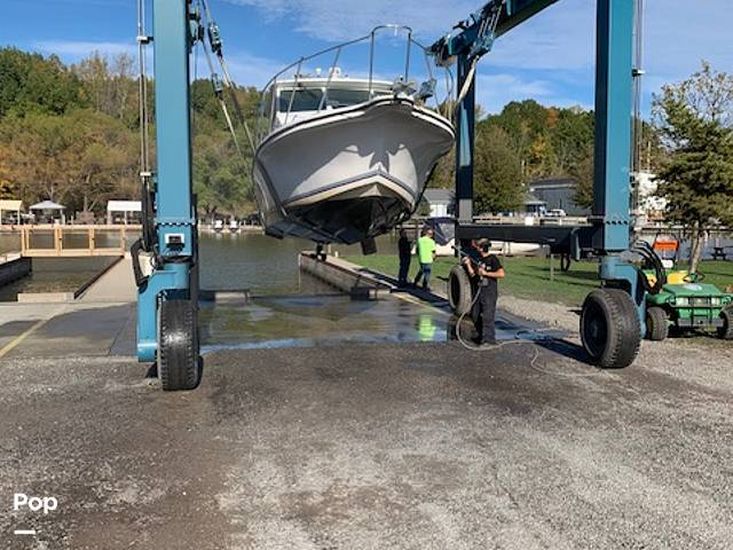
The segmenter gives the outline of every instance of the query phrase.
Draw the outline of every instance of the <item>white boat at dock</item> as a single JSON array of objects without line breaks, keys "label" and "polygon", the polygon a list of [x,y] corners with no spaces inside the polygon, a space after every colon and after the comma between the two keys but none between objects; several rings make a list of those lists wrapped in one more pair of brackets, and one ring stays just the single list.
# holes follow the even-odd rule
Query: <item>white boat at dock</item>
[{"label": "white boat at dock", "polygon": [[[393,82],[373,79],[371,70],[368,78],[348,78],[334,64],[326,75],[303,75],[300,61],[293,77],[283,80],[273,79],[263,94],[263,117],[267,122],[267,131],[263,132],[255,154],[253,170],[256,194],[266,233],[276,237],[295,236],[321,243],[353,244],[384,233],[405,220],[414,212],[437,161],[451,149],[456,138],[450,121],[425,104],[435,80],[418,88],[403,76]],[[363,40],[374,40],[374,32]]]}]

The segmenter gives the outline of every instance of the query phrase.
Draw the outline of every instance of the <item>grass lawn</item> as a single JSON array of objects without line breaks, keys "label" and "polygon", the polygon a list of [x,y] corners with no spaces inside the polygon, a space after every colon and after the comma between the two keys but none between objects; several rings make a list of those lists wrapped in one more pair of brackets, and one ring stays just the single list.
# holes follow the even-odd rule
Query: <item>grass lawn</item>
[{"label": "grass lawn", "polygon": [[[554,280],[550,280],[550,266],[548,258],[507,257],[501,259],[507,273],[506,278],[500,282],[500,291],[517,297],[559,303],[572,306],[580,306],[590,290],[599,286],[597,277],[598,265],[597,261],[573,262],[570,272],[564,273],[560,271],[558,258],[554,260]],[[722,289],[729,285],[733,285],[733,261],[703,261],[699,270],[706,275],[705,281],[715,284]],[[376,255],[367,256],[345,256],[346,260],[396,277],[399,263],[395,255]],[[449,271],[456,262],[455,258],[439,258],[433,266],[433,278],[447,278]],[[414,277],[417,272],[417,261],[413,258],[409,277]]]}]

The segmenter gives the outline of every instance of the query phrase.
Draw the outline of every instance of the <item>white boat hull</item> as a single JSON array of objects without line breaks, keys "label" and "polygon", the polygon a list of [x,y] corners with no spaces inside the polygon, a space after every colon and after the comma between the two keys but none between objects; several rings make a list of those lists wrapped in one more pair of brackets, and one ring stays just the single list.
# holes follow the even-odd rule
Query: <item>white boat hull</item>
[{"label": "white boat hull", "polygon": [[408,217],[416,208],[432,170],[439,159],[451,149],[455,138],[453,127],[448,120],[406,98],[382,97],[355,106],[324,111],[311,118],[284,126],[274,131],[261,143],[256,152],[253,173],[257,198],[266,232],[276,237],[295,236],[319,242],[355,243],[384,233]]}]

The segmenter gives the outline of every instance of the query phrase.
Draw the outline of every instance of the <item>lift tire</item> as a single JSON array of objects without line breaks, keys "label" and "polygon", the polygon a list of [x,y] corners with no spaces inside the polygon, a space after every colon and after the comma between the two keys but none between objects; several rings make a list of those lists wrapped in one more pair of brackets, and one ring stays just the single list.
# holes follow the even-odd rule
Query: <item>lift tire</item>
[{"label": "lift tire", "polygon": [[181,299],[162,300],[159,310],[159,319],[157,367],[159,377],[163,390],[169,391],[190,390],[197,388],[201,378],[201,367],[199,355],[199,350],[196,306],[191,300]]},{"label": "lift tire", "polygon": [[726,340],[733,340],[733,307],[727,306],[721,311],[720,316],[723,321],[723,326],[719,327],[717,331],[719,338]]},{"label": "lift tire", "polygon": [[661,341],[667,338],[669,334],[669,318],[666,311],[661,307],[655,306],[647,307],[646,316],[646,338],[653,341]]},{"label": "lift tire", "polygon": [[471,309],[473,299],[472,292],[472,286],[470,278],[462,265],[456,265],[451,269],[448,280],[448,297],[449,303],[454,313],[459,316],[468,313]]},{"label": "lift tire", "polygon": [[586,298],[583,304],[580,321],[580,331],[582,343],[592,362],[602,368],[613,369],[624,368],[632,364],[639,352],[641,340],[641,328],[636,306],[631,297],[625,290],[605,288],[592,291]]}]

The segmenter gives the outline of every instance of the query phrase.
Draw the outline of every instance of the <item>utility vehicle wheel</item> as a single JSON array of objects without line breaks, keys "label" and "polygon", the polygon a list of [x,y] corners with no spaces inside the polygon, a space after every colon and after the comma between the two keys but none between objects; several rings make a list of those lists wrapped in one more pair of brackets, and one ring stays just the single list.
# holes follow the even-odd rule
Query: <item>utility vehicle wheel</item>
[{"label": "utility vehicle wheel", "polygon": [[604,288],[592,291],[586,298],[583,305],[580,321],[580,332],[583,345],[592,362],[603,368],[624,368],[633,363],[639,351],[641,338],[641,329],[636,306],[628,293],[619,289]]},{"label": "utility vehicle wheel", "polygon": [[669,322],[667,313],[663,308],[656,306],[647,307],[646,316],[646,338],[653,341],[661,341],[667,338],[669,333]]},{"label": "utility vehicle wheel", "polygon": [[449,303],[455,314],[460,316],[466,313],[471,309],[472,301],[472,288],[471,281],[465,269],[462,265],[455,265],[450,272],[448,282],[448,297]]},{"label": "utility vehicle wheel", "polygon": [[721,311],[720,316],[723,321],[723,326],[718,328],[717,332],[719,337],[726,340],[733,340],[733,307],[728,306]]},{"label": "utility vehicle wheel", "polygon": [[167,391],[188,390],[196,388],[200,382],[201,372],[200,364],[196,305],[189,300],[173,299],[163,301],[160,305],[159,313],[158,348],[157,363],[158,375],[163,389]]}]

